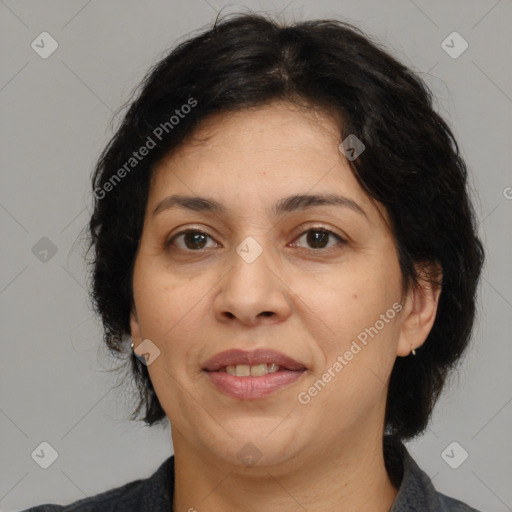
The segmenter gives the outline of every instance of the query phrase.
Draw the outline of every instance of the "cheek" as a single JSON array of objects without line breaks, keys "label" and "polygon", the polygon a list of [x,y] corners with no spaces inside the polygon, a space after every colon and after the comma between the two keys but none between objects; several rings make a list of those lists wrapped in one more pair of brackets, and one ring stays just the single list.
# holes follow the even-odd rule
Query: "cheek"
[{"label": "cheek", "polygon": [[[196,367],[187,368],[187,362],[198,361],[197,353],[201,348],[197,341],[204,342],[204,338],[201,334],[201,330],[211,312],[211,298],[208,292],[212,290],[216,281],[215,276],[200,278],[178,276],[147,261],[141,260],[136,269],[133,282],[135,302],[141,329],[141,337],[150,339],[159,347],[167,368],[177,375],[185,371],[197,371]],[[150,371],[153,379],[158,369],[156,364]]]},{"label": "cheek", "polygon": [[387,293],[370,290],[358,293],[333,294],[331,314],[326,321],[333,330],[335,334],[318,341],[323,354],[314,376],[305,388],[301,390],[311,397],[311,408],[306,410],[307,422],[314,424],[323,411],[330,410],[331,420],[323,423],[322,428],[334,435],[342,424],[347,430],[358,425],[362,426],[368,418],[375,417],[375,412],[384,406],[387,393],[387,384],[396,356],[396,345],[398,337],[398,328],[397,315],[392,301],[388,300]]},{"label": "cheek", "polygon": [[316,338],[322,354],[314,377],[330,381],[316,398],[316,410],[333,407],[341,416],[348,411],[353,411],[354,417],[371,413],[371,409],[382,402],[386,393],[386,384],[395,360],[399,329],[399,318],[401,282],[398,264],[380,264],[377,260],[370,265],[362,265],[357,268],[340,267],[339,272],[332,273],[330,280],[315,288],[310,288],[309,297],[311,309],[318,313],[316,321],[319,330],[325,324],[331,328],[328,335]]},{"label": "cheek", "polygon": [[171,274],[141,260],[140,264],[135,271],[133,284],[135,301],[140,325],[142,338],[151,340],[160,350],[159,358],[152,364],[148,366],[149,375],[157,395],[167,415],[174,416],[180,411],[187,407],[186,399],[191,391],[183,393],[192,372],[197,372],[197,368],[186,364],[199,359],[194,352],[200,349],[193,340],[198,338],[199,327],[206,317],[204,309],[208,296],[198,280],[192,285],[188,283],[189,279],[177,279]]},{"label": "cheek", "polygon": [[187,280],[178,280],[169,272],[161,268],[142,257],[138,260],[135,270],[133,284],[135,303],[139,319],[144,336],[164,341],[167,336],[172,334],[178,324],[193,312],[195,304],[199,302],[202,295],[200,287],[191,285]]},{"label": "cheek", "polygon": [[[328,278],[311,283],[304,289],[308,304],[317,314],[318,320],[329,326],[332,337],[336,340],[335,344],[339,350],[348,342],[377,323],[378,330],[388,333],[392,327],[392,319],[396,317],[393,305],[400,300],[400,275],[398,269],[390,266],[380,268],[376,264],[357,268],[340,267],[329,274]],[[381,315],[385,315],[385,329],[382,325]]]}]

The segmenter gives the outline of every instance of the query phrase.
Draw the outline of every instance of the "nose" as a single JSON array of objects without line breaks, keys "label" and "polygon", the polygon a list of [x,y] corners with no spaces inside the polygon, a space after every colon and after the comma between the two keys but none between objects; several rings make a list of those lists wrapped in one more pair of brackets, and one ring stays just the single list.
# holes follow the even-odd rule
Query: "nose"
[{"label": "nose", "polygon": [[282,322],[290,315],[291,309],[288,293],[289,289],[285,283],[285,279],[275,269],[276,265],[271,262],[270,250],[264,249],[254,261],[250,259],[244,259],[243,254],[234,250],[231,259],[231,268],[221,282],[221,288],[214,300],[214,313],[217,319],[222,322],[239,322],[248,326],[253,326],[261,323],[266,325]]}]

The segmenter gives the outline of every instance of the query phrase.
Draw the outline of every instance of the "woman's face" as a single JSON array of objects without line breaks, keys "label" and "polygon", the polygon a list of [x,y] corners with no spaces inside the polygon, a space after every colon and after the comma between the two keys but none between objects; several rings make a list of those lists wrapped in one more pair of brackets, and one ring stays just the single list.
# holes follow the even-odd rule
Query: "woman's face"
[{"label": "woman's face", "polygon": [[[396,355],[405,355],[411,350],[401,334],[403,323],[401,276],[394,241],[385,220],[387,215],[362,191],[339,148],[339,130],[331,119],[317,112],[300,110],[287,103],[275,103],[265,108],[217,116],[204,123],[194,138],[157,165],[151,183],[144,226],[133,277],[135,307],[130,324],[136,347],[145,339],[142,352],[150,352],[148,371],[160,402],[171,422],[175,449],[198,450],[214,460],[241,466],[252,456],[260,465],[283,466],[299,457],[317,457],[382,434],[388,380]],[[298,196],[340,196],[339,202],[287,198]],[[210,200],[181,202],[170,199],[173,195]],[[224,357],[221,353],[234,349],[241,351]]]}]

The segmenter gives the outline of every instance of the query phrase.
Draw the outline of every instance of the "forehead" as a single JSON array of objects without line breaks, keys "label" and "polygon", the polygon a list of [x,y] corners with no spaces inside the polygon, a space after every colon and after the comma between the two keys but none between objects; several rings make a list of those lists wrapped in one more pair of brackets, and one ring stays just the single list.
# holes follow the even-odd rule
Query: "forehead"
[{"label": "forehead", "polygon": [[259,155],[268,164],[270,160],[277,158],[276,164],[283,159],[293,159],[293,154],[300,155],[306,152],[324,160],[332,160],[333,154],[338,158],[339,129],[334,120],[323,111],[310,109],[285,102],[274,102],[268,105],[232,112],[225,112],[210,116],[201,122],[198,128],[193,133],[168,159],[186,161],[200,161],[206,158],[226,163],[234,159],[238,161],[242,159],[245,163]]},{"label": "forehead", "polygon": [[278,102],[266,106],[242,111],[221,114],[208,118],[199,127],[179,148],[161,160],[154,170],[148,203],[148,210],[169,194],[182,194],[215,197],[229,209],[254,211],[278,202],[282,197],[298,194],[340,194],[358,203],[367,211],[376,211],[376,205],[360,186],[353,174],[348,162],[338,149],[341,141],[339,124],[324,111],[300,108],[293,104]]}]

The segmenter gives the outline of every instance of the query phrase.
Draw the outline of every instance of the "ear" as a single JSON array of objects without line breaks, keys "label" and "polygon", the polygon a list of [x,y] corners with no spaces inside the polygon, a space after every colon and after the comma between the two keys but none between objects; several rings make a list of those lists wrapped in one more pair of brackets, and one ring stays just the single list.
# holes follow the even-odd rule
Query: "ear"
[{"label": "ear", "polygon": [[441,266],[437,263],[430,263],[417,266],[418,279],[416,285],[411,286],[407,294],[402,315],[402,321],[397,349],[397,355],[403,357],[408,356],[414,348],[415,350],[424,343],[435,321],[441,289],[442,271]]},{"label": "ear", "polygon": [[133,342],[137,345],[142,341],[141,330],[140,325],[136,311],[133,305],[130,315],[130,332]]}]

